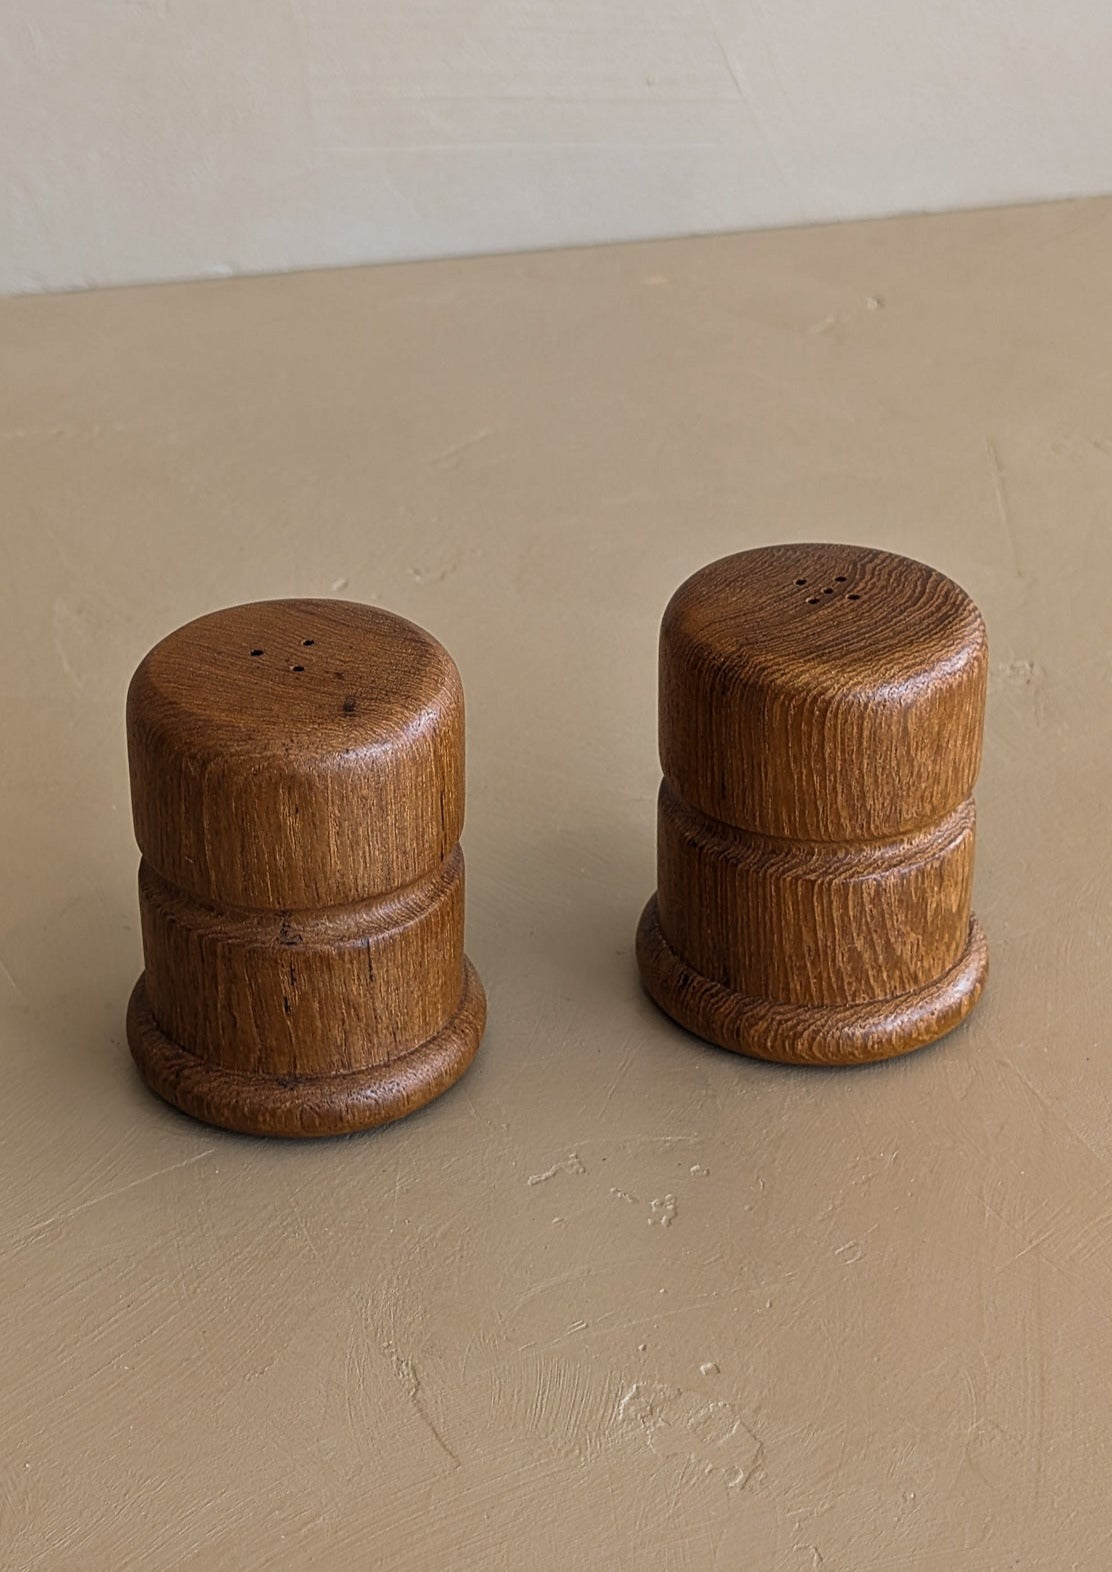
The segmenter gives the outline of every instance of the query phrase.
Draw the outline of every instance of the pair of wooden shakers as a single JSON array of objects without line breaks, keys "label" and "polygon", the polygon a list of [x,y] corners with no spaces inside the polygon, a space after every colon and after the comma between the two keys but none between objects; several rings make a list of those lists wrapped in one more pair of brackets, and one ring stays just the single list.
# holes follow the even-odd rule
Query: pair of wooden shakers
[{"label": "pair of wooden shakers", "polygon": [[[392,1121],[433,1100],[467,1069],[485,1027],[485,993],[463,950],[463,695],[458,671],[444,647],[415,625],[379,609],[331,600],[286,600],[235,607],[199,618],[161,641],[138,667],[128,694],[128,737],[145,965],[128,1010],[129,1046],[149,1086],[188,1114],[238,1131],[289,1136],[337,1134]],[[901,1053],[936,1039],[959,1023],[978,1001],[988,967],[984,936],[970,909],[974,840],[972,789],[980,760],[987,667],[985,628],[975,604],[953,581],[923,564],[877,550],[833,545],[783,545],[730,556],[699,571],[674,594],[661,629],[658,889],[641,918],[636,951],[646,990],[673,1019],[716,1045],[793,1064],[857,1064]]]}]

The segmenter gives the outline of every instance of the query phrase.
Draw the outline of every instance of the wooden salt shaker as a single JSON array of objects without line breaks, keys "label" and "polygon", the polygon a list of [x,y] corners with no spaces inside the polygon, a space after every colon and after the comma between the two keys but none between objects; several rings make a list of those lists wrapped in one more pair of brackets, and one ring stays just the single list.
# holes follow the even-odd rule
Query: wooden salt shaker
[{"label": "wooden salt shaker", "polygon": [[790,544],[739,553],[698,570],[676,593],[663,616],[660,645],[660,748],[663,777],[659,798],[658,889],[642,916],[636,948],[645,988],[660,1007],[694,1034],[746,1055],[798,1064],[851,1065],[904,1053],[944,1035],[968,1015],[982,991],[987,971],[986,939],[970,908],[975,818],[972,790],[980,762],[987,669],[986,635],[981,615],[967,594],[939,571],[909,559],[864,547]]},{"label": "wooden salt shaker", "polygon": [[163,639],[143,660],[130,685],[127,714],[134,824],[142,859],[139,880],[145,967],[128,1007],[128,1038],[134,1058],[152,1090],[190,1115],[234,1130],[290,1137],[349,1132],[398,1118],[433,1100],[461,1075],[475,1054],[486,1019],[483,987],[463,952],[463,695],[457,668],[443,647],[425,631],[383,610],[331,600],[286,600],[239,606],[201,617]]}]

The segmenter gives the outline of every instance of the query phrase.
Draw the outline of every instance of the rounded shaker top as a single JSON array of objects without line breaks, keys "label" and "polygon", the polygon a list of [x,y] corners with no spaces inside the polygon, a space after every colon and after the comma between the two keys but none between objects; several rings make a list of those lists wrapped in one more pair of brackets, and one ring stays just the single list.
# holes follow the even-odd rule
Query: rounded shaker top
[{"label": "rounded shaker top", "polygon": [[210,613],[176,630],[154,647],[137,668],[128,692],[127,723],[136,837],[144,857],[164,878],[211,904],[278,910],[346,904],[401,889],[435,870],[459,841],[463,815],[463,694],[455,663],[437,640],[414,624],[379,608],[328,599],[290,599],[241,605]]},{"label": "rounded shaker top", "polygon": [[969,797],[980,763],[988,647],[983,620],[970,596],[942,573],[914,560],[872,548],[830,544],[785,544],[738,553],[701,568],[676,591],[663,616],[660,646],[660,751],[664,776],[676,795],[709,817],[766,836],[819,841],[855,841],[898,836],[937,821]]}]

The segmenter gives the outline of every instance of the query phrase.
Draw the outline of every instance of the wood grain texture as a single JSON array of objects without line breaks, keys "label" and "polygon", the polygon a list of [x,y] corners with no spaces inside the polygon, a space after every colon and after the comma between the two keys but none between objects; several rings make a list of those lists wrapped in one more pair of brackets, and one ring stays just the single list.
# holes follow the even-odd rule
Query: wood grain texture
[{"label": "wood grain texture", "polygon": [[260,602],[210,614],[178,630],[154,648],[136,671],[128,695],[128,739],[135,830],[143,856],[139,880],[145,968],[128,1013],[129,1042],[152,1089],[195,1116],[239,1130],[286,1135],[340,1133],[397,1118],[439,1094],[467,1067],[477,1047],[485,1019],[482,986],[463,955],[463,694],[455,663],[431,635],[391,613],[342,601]]},{"label": "wood grain texture", "polygon": [[978,999],[988,967],[985,940],[970,911],[976,814],[970,795],[981,757],[988,645],[980,613],[964,591],[939,572],[913,560],[868,548],[803,544],[750,550],[709,565],[680,586],[664,614],[660,647],[660,748],[663,773],[658,816],[658,891],[642,917],[637,950],[645,986],[660,1005],[689,1029],[735,1051],[797,1063],[856,1063],[897,1054],[937,1038],[965,1017]]}]

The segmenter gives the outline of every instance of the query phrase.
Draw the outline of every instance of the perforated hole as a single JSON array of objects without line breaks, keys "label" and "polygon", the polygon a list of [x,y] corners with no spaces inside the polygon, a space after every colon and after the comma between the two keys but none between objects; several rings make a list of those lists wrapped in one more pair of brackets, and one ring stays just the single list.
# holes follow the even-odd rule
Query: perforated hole
[{"label": "perforated hole", "polygon": [[834,582],[841,583],[846,582],[846,575],[837,575]]},{"label": "perforated hole", "polygon": [[250,655],[253,657],[259,657],[263,655],[264,651],[258,648],[250,650]]},{"label": "perforated hole", "polygon": [[847,596],[847,600],[856,601],[860,599],[860,595],[856,593],[852,593]]},{"label": "perforated hole", "polygon": [[311,647],[315,644],[315,640],[311,638],[307,638],[302,641],[303,646],[307,647]]},{"label": "perforated hole", "polygon": [[805,586],[807,582],[806,578],[798,578],[795,582],[797,586],[801,587]]},{"label": "perforated hole", "polygon": [[292,672],[299,673],[304,671],[305,669],[303,665],[298,664],[294,665],[290,668]]}]

